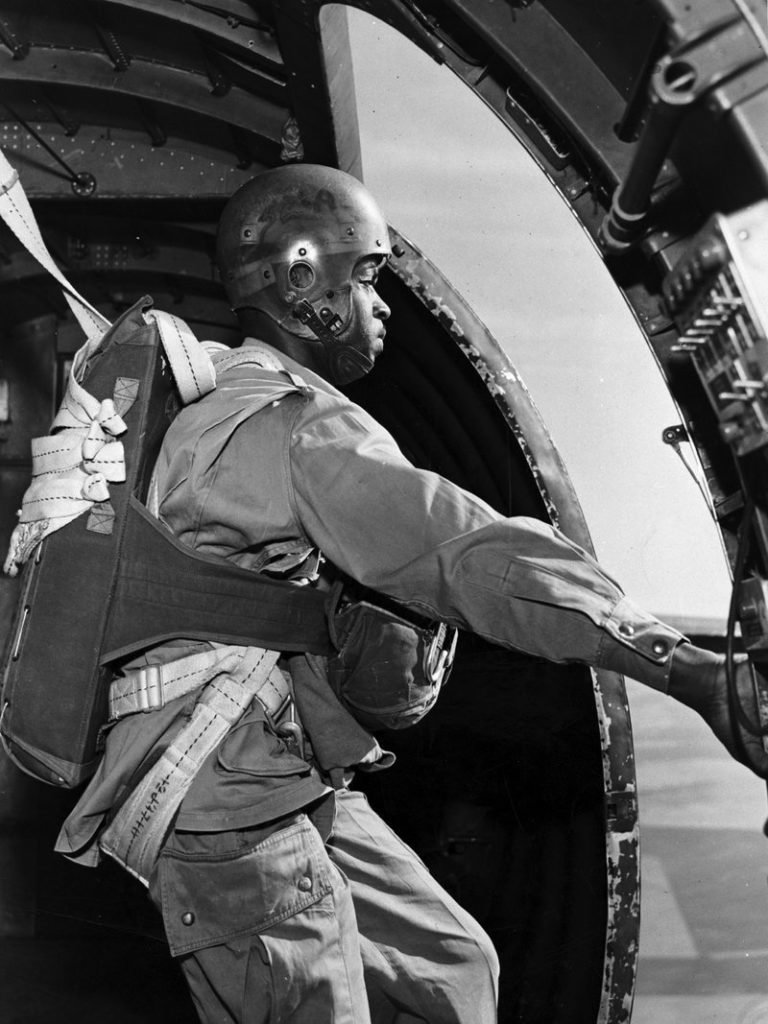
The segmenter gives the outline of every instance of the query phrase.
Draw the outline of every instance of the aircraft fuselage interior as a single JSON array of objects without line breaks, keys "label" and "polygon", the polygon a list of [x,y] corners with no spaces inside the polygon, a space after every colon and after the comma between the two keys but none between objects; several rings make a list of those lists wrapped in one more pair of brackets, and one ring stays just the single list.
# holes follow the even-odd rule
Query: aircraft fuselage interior
[{"label": "aircraft fuselage interior", "polygon": [[[143,297],[184,319],[199,337],[237,345],[238,329],[213,266],[216,222],[227,197],[260,170],[298,161],[331,165],[365,179],[348,23],[351,8],[375,16],[466,85],[524,147],[576,218],[629,306],[679,412],[666,443],[686,446],[702,473],[734,581],[729,646],[748,650],[760,674],[768,651],[768,67],[763,0],[361,0],[330,4],[312,0],[0,0],[0,149],[18,174],[53,259],[78,290],[111,322]],[[372,801],[492,936],[502,963],[501,1020],[529,1024],[624,1024],[630,1020],[637,968],[639,919],[639,822],[631,725],[624,680],[613,673],[545,662],[462,634],[453,676],[435,710],[416,728],[385,736],[399,763],[365,783]],[[386,351],[369,377],[348,391],[391,432],[412,462],[445,475],[504,513],[549,521],[590,550],[589,523],[542,416],[493,335],[432,260],[392,224],[392,256],[379,282],[390,311]],[[3,754],[0,763],[0,961],[4,978],[45,978],[58,1016],[34,1015],[14,1002],[8,1020],[187,1021],[195,1015],[141,887],[111,864],[88,872],[52,854],[54,836],[77,794],[28,779]],[[0,232],[0,539],[5,550],[30,473],[30,439],[47,433],[82,333],[56,281],[6,226]],[[17,647],[22,579],[0,579],[0,637],[10,653]],[[56,652],[51,652],[51,688],[55,694]],[[762,701],[768,725],[768,667]]]}]

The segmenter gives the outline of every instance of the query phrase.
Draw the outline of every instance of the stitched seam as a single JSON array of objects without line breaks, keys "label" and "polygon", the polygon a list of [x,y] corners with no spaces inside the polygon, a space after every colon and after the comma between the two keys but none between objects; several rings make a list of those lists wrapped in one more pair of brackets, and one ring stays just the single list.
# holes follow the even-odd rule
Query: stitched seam
[{"label": "stitched seam", "polygon": [[[7,194],[10,202],[16,214],[33,240],[36,248],[41,255],[37,257],[44,266],[48,261],[48,254],[44,246],[38,240],[35,232],[29,224],[9,191]],[[82,305],[83,310],[90,318],[94,326],[100,327],[101,325],[99,321],[95,316],[86,306]]]},{"label": "stitched seam", "polygon": [[[32,474],[32,479],[38,479],[44,476],[55,475],[61,475],[70,472],[75,469],[78,469],[80,465],[79,459],[78,461],[69,465],[55,469],[49,470],[42,470]],[[118,462],[122,460],[114,460]]]},{"label": "stitched seam", "polygon": [[173,326],[175,330],[180,344],[188,363],[189,369],[195,384],[196,390],[200,392],[200,385],[196,376],[193,364],[191,359],[184,339],[178,324],[177,320],[173,315],[169,314]]},{"label": "stitched seam", "polygon": [[150,821],[152,815],[158,809],[158,797],[166,791],[172,777],[194,746],[200,742],[215,723],[215,720],[209,720],[202,729],[195,734],[189,741],[174,763],[170,765],[168,770],[165,774],[153,787],[138,817],[131,826],[131,838],[126,851],[124,859],[128,861],[132,849],[135,843],[141,836],[144,828]]},{"label": "stitched seam", "polygon": [[283,470],[288,496],[289,504],[293,515],[294,523],[304,541],[314,549],[314,544],[305,531],[300,515],[294,487],[291,454],[298,417],[307,401],[306,397],[304,403],[297,403],[297,407],[285,435],[283,458]]},{"label": "stitched seam", "polygon": [[[146,691],[148,684],[139,683],[132,689],[124,691],[119,694],[120,699],[138,694]],[[176,684],[186,679],[194,677],[197,674],[194,670],[177,676],[171,676],[164,685]],[[119,690],[120,687],[115,688]]]}]

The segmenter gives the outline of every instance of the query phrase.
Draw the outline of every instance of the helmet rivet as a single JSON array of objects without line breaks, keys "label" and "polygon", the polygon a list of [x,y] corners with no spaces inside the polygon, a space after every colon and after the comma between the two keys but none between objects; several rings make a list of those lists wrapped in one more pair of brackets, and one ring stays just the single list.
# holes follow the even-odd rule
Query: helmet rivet
[{"label": "helmet rivet", "polygon": [[284,298],[285,301],[290,303],[296,301],[296,293],[289,291],[285,293]]},{"label": "helmet rivet", "polygon": [[242,235],[246,238],[250,238],[252,235],[252,233],[250,229],[245,229]]},{"label": "helmet rivet", "polygon": [[307,252],[306,248],[302,247],[303,248],[299,248],[298,253],[301,256],[306,256]]},{"label": "helmet rivet", "polygon": [[263,274],[264,278],[267,279],[270,277],[270,273],[269,269],[264,269]]},{"label": "helmet rivet", "polygon": [[381,242],[378,238],[375,243],[376,245],[380,247],[382,243]]},{"label": "helmet rivet", "polygon": [[350,236],[354,235],[354,229],[353,227],[349,227],[346,229],[346,233],[349,237]]}]

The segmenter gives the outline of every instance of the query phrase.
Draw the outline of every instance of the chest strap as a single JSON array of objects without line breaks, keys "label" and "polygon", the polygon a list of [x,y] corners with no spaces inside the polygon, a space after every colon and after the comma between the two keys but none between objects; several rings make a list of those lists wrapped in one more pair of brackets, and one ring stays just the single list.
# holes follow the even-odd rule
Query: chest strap
[{"label": "chest strap", "polygon": [[[99,840],[100,848],[146,885],[173,819],[196,774],[207,757],[212,753],[256,697],[270,713],[278,712],[290,697],[289,685],[276,665],[280,652],[251,647],[225,647],[212,652],[217,658],[204,658],[206,667],[200,674],[198,685],[203,684],[203,690],[190,719],[126,801]],[[181,659],[177,665],[191,659]]]}]

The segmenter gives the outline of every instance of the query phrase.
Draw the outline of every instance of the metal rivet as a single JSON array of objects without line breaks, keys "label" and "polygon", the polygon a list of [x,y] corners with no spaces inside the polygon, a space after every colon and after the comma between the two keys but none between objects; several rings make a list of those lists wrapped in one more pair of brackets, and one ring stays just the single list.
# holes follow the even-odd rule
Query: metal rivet
[{"label": "metal rivet", "polygon": [[298,253],[300,256],[304,256],[308,253],[307,252],[306,248],[302,247],[303,248],[299,248]]},{"label": "metal rivet", "polygon": [[666,656],[669,652],[669,644],[663,640],[656,640],[652,645],[652,651],[654,655],[661,657]]},{"label": "metal rivet", "polygon": [[191,926],[195,921],[195,917],[194,913],[190,911],[183,914],[181,918],[182,923],[186,926]]},{"label": "metal rivet", "polygon": [[305,876],[300,879],[298,883],[298,887],[301,891],[306,892],[311,891],[312,887],[312,880],[309,876]]},{"label": "metal rivet", "polygon": [[251,230],[249,229],[245,229],[242,235],[246,238],[250,238],[252,234]]},{"label": "metal rivet", "polygon": [[350,236],[354,235],[354,229],[353,227],[349,227],[346,229],[346,233],[349,237]]},{"label": "metal rivet", "polygon": [[627,637],[632,637],[635,633],[635,629],[633,625],[629,623],[623,622],[618,625],[618,630],[621,635]]}]

